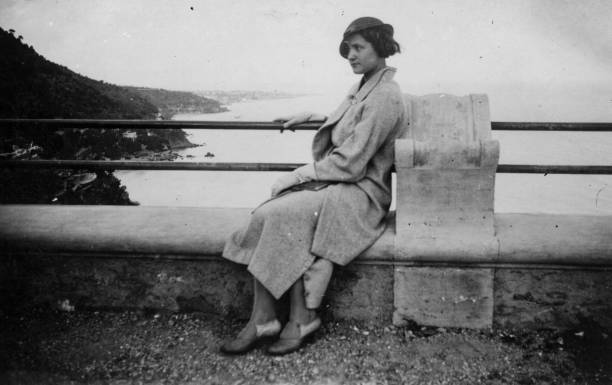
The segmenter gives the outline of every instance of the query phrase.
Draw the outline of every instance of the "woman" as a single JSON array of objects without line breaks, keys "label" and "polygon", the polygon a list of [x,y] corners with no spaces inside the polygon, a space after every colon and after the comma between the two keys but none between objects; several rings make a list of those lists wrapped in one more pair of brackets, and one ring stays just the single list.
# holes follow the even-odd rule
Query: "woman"
[{"label": "woman", "polygon": [[[304,122],[320,121],[324,122],[314,137],[312,146],[314,162],[301,167],[279,178],[272,187],[272,197],[254,211],[247,226],[233,234],[226,244],[223,255],[229,260],[248,265],[248,270],[254,277],[254,302],[250,320],[237,337],[221,346],[222,352],[234,354],[247,352],[265,337],[279,337],[268,349],[269,354],[285,354],[299,349],[305,338],[318,329],[321,323],[316,313],[331,276],[333,263],[345,265],[374,243],[384,230],[384,222],[391,200],[391,168],[394,157],[394,140],[406,123],[405,108],[399,86],[392,80],[395,69],[386,66],[386,58],[400,50],[399,45],[393,38],[393,27],[373,17],[362,17],[352,22],[345,32],[340,47],[340,54],[348,60],[354,73],[363,75],[360,82],[353,87],[338,109],[328,117],[310,113],[305,113],[283,120],[285,129]],[[291,303],[288,322],[282,329],[275,312],[275,301],[288,291]]]}]

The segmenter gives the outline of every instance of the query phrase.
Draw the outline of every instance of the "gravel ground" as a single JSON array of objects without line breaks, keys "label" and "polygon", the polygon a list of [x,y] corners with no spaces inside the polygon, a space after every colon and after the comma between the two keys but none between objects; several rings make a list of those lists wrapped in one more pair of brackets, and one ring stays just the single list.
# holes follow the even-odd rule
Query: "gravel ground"
[{"label": "gravel ground", "polygon": [[218,353],[220,342],[237,332],[243,323],[212,315],[198,313],[180,314],[163,314],[135,312],[66,311],[43,309],[30,309],[12,313],[0,313],[0,384],[129,384],[136,383],[171,384],[384,384],[612,384],[612,337],[594,325],[583,324],[583,328],[557,333],[553,331],[521,332],[506,330],[483,331],[429,328],[414,325],[402,328],[361,323],[326,320],[312,342],[300,351],[281,357],[268,356],[262,347],[242,356],[230,357]]}]

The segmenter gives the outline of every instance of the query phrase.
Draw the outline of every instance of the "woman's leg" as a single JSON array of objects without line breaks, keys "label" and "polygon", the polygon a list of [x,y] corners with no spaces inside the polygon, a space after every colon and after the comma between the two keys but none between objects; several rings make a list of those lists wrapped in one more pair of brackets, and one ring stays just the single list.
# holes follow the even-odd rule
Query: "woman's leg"
[{"label": "woman's leg", "polygon": [[254,284],[254,297],[252,313],[250,319],[250,321],[258,324],[270,321],[276,318],[275,304],[276,300],[273,296],[257,279],[253,278]]},{"label": "woman's leg", "polygon": [[258,281],[254,277],[254,296],[252,312],[249,321],[234,339],[225,342],[221,347],[221,351],[228,354],[239,354],[247,352],[257,345],[257,343],[261,338],[275,336],[280,332],[281,326],[276,318],[275,305],[275,299],[269,291]]},{"label": "woman's leg", "polygon": [[291,300],[290,309],[289,320],[301,325],[305,325],[313,321],[316,317],[316,311],[313,309],[308,309],[306,305],[306,298],[303,279],[298,279],[290,289],[290,302]]},{"label": "woman's leg", "polygon": [[315,309],[319,308],[330,281],[333,271],[333,263],[326,259],[322,258],[318,258],[308,269],[303,275],[304,290],[306,307],[309,309]]},{"label": "woman's leg", "polygon": [[306,337],[315,332],[320,326],[321,322],[316,313],[316,309],[320,306],[321,301],[329,283],[333,269],[333,264],[329,261],[320,257],[310,266],[303,276],[294,283],[290,289],[290,301],[291,299],[289,320],[280,335],[280,339],[268,348],[269,354],[285,354],[299,349],[302,345]]},{"label": "woman's leg", "polygon": [[280,335],[280,339],[273,344],[268,349],[268,353],[276,355],[286,354],[298,350],[302,345],[306,337],[310,335],[319,328],[321,323],[314,309],[308,309],[306,305],[305,292],[303,279],[299,279],[290,289],[290,297],[291,303],[290,308],[289,321],[283,329]]},{"label": "woman's leg", "polygon": [[247,324],[238,335],[239,338],[256,338],[256,326],[265,324],[276,319],[275,299],[272,295],[257,279],[253,278],[254,286],[253,305],[250,318]]}]

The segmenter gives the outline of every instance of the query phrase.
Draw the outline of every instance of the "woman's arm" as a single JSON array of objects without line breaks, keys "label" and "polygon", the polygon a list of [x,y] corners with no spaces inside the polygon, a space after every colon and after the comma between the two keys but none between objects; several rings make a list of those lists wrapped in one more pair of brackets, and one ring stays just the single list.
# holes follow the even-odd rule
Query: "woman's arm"
[{"label": "woman's arm", "polygon": [[339,146],[335,148],[325,157],[314,163],[314,179],[325,181],[352,182],[358,181],[365,176],[367,165],[400,121],[404,113],[405,108],[401,96],[383,92],[375,95],[370,95],[369,99],[363,105],[360,119],[356,122],[351,135]]},{"label": "woman's arm", "polygon": [[312,113],[308,121],[315,122],[325,122],[327,119],[327,115],[322,114]]},{"label": "woman's arm", "polygon": [[308,112],[303,112],[298,114],[290,116],[275,118],[274,122],[283,122],[283,129],[290,129],[292,126],[308,122],[323,122],[327,119],[326,115],[316,113]]},{"label": "woman's arm", "polygon": [[[316,179],[316,176],[313,164],[307,164],[296,169],[292,173],[285,174],[278,178],[271,188],[271,196],[274,197],[280,192],[294,185]],[[276,122],[283,122],[283,129],[289,128],[295,125],[307,122],[324,122],[327,118],[327,116],[320,114],[309,112],[305,112],[288,117],[281,117],[273,120]]]},{"label": "woman's arm", "polygon": [[367,165],[394,129],[405,113],[405,107],[400,94],[395,97],[386,93],[382,93],[372,96],[362,107],[361,116],[354,126],[352,135],[322,159],[314,163],[307,164],[296,169],[283,181],[289,183],[292,179],[294,183],[288,186],[313,180],[343,182],[356,182],[365,176]]}]

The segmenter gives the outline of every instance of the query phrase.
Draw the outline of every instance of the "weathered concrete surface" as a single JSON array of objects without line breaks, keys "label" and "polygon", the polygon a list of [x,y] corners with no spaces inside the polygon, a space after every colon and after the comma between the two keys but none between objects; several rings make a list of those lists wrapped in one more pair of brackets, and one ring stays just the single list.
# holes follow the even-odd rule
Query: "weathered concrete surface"
[{"label": "weathered concrete surface", "polygon": [[396,235],[396,260],[438,260],[461,259],[467,256],[473,260],[489,260],[497,256],[498,244],[495,238],[493,209],[495,176],[499,155],[499,143],[491,138],[487,95],[473,95],[461,97],[439,94],[409,99],[411,114],[409,129],[404,138],[396,141],[397,202]]},{"label": "weathered concrete surface", "polygon": [[494,177],[485,174],[479,169],[439,170],[398,170],[396,236],[396,260],[460,260],[466,257],[473,261],[478,260],[484,261],[494,259],[498,250],[498,243],[494,236],[493,193]]},{"label": "weathered concrete surface", "polygon": [[[232,208],[172,207],[97,206],[6,205],[0,205],[0,251],[9,249],[54,252],[73,252],[132,254],[202,256],[219,256],[229,235],[248,220],[251,209]],[[395,221],[394,213],[390,213],[387,219],[387,230],[379,240],[358,258],[363,260],[380,259],[392,260],[394,251]]]},{"label": "weathered concrete surface", "polygon": [[393,286],[394,278],[393,266],[389,265],[361,264],[351,264],[345,267],[337,267],[334,272],[325,303],[326,312],[339,319],[350,319],[374,321],[385,324],[390,324],[393,312],[393,302],[394,290]]},{"label": "weathered concrete surface", "polygon": [[18,272],[22,270],[19,268],[16,259],[5,256],[0,256],[0,308],[9,306],[14,302],[19,300],[20,285],[22,284],[19,280],[19,276]]},{"label": "weathered concrete surface", "polygon": [[14,279],[21,283],[15,288],[20,298],[42,303],[54,304],[67,298],[73,305],[83,308],[105,308],[164,309],[170,311],[187,311],[196,309],[203,312],[226,314],[242,308],[249,309],[252,284],[248,274],[238,265],[215,260],[203,261],[138,259],[120,258],[84,258],[77,255],[72,257],[34,256],[19,259],[13,266]]},{"label": "weathered concrete surface", "polygon": [[[148,307],[172,310],[187,310],[191,308],[223,314],[244,311],[249,308],[251,287],[249,275],[241,267],[224,263],[218,259],[225,238],[248,214],[247,210],[204,209],[151,207],[125,208],[121,207],[61,206],[0,206],[0,243],[20,251],[11,257],[3,246],[0,261],[0,295],[3,303],[26,298],[54,303],[63,297],[80,306],[144,308]],[[612,264],[612,217],[555,215],[497,214],[495,218],[499,253],[485,260],[468,253],[452,258],[440,251],[445,245],[433,243],[427,255],[414,254],[412,258],[395,260],[393,214],[388,217],[388,229],[374,246],[356,260],[371,263],[337,269],[330,291],[327,311],[338,318],[389,320],[393,312],[395,274],[392,265],[417,264],[433,266],[442,261],[447,266],[477,267],[481,264],[488,268],[518,266],[525,270],[554,265],[610,268]],[[518,324],[523,320],[533,326],[532,315],[547,309],[544,303],[539,307],[514,308],[509,319],[504,311],[499,313],[501,323]],[[584,297],[588,314],[599,314],[590,304],[598,298],[608,298],[605,291],[587,291]],[[567,279],[569,289],[575,283],[576,303],[582,298],[580,280]],[[581,307],[568,308],[568,319],[576,319]],[[62,258],[36,256],[39,249],[45,255],[66,255]],[[600,273],[612,281],[612,273],[608,270]],[[410,293],[400,292],[397,299],[401,306],[402,297]],[[520,293],[521,286],[517,284],[513,289]],[[416,243],[412,246],[417,250],[422,244]],[[81,218],[75,224],[71,217]]]},{"label": "weathered concrete surface", "polygon": [[[498,242],[495,237],[494,218],[494,193],[496,168],[499,158],[499,143],[491,139],[488,99],[485,95],[456,96],[440,94],[409,99],[411,114],[409,129],[403,139],[398,139],[395,145],[397,182],[395,261],[460,262],[483,262],[494,261],[498,254]],[[477,328],[491,327],[493,310],[493,269],[463,269],[439,267],[397,267],[395,271],[394,296],[395,310],[393,320],[396,325],[409,320],[426,325]]]},{"label": "weathered concrete surface", "polygon": [[40,205],[1,205],[0,210],[0,235],[6,248],[16,246],[21,249],[53,251],[68,251],[128,253],[132,252],[156,254],[191,254],[208,255],[219,254],[223,247],[226,237],[248,219],[249,209],[213,208],[152,207],[116,206],[62,206]]},{"label": "weathered concrete surface", "polygon": [[395,272],[394,300],[395,306],[393,321],[395,325],[401,325],[410,320],[422,325],[446,327],[487,328],[492,326],[493,314],[493,269],[467,269],[432,267],[396,267]]},{"label": "weathered concrete surface", "polygon": [[612,270],[602,271],[591,270],[525,269],[498,269],[495,273],[495,305],[494,314],[495,326],[502,327],[518,327],[530,329],[549,328],[566,328],[575,327],[582,323],[595,322],[608,330],[612,330]]},{"label": "weathered concrete surface", "polygon": [[[531,329],[576,327],[587,320],[612,331],[612,270],[508,269],[490,269],[394,266],[387,264],[355,264],[336,269],[322,308],[324,314],[337,319],[353,319],[389,324],[395,307],[394,321],[399,324],[412,320],[423,325],[459,327],[509,327]],[[249,317],[252,295],[252,280],[243,266],[216,259],[183,260],[132,258],[106,258],[47,256],[12,257],[5,255],[0,261],[0,289],[1,307],[22,303],[57,305],[58,301],[68,300],[78,308],[114,309],[144,309],[174,311],[197,311],[241,318]]]},{"label": "weathered concrete surface", "polygon": [[405,101],[410,113],[410,124],[407,131],[402,137],[413,138],[419,141],[426,141],[432,139],[448,139],[465,143],[469,143],[479,139],[491,139],[488,97],[483,94],[474,94],[467,96],[459,97],[447,94],[431,94],[420,96],[407,95]]},{"label": "weathered concrete surface", "polygon": [[566,215],[540,214],[499,214],[495,216],[496,222],[496,232],[500,247],[497,261],[509,263],[529,263],[589,265],[612,265],[612,216]]},{"label": "weathered concrete surface", "polygon": [[[249,209],[166,207],[84,206],[0,205],[0,251],[8,250],[95,254],[117,254],[129,259],[132,254],[155,256],[176,255],[191,257],[220,255],[226,238],[248,218]],[[408,261],[474,263],[579,264],[612,266],[612,216],[532,214],[494,214],[495,227],[496,253],[484,257],[476,252],[484,246],[472,244],[477,242],[467,234],[462,235],[463,226],[454,227],[455,236],[463,241],[463,247],[452,249],[443,240],[427,243],[414,239],[409,242],[404,237],[404,249],[396,250],[395,212],[387,217],[387,229],[380,239],[357,259],[363,261]],[[446,213],[459,221],[459,211]]]},{"label": "weathered concrete surface", "polygon": [[[2,283],[3,306],[10,306],[12,301],[57,305],[58,301],[69,300],[70,304],[80,308],[119,309],[145,309],[188,312],[195,311],[248,318],[252,302],[252,278],[243,266],[219,259],[182,260],[133,258],[85,258],[78,256],[32,256],[26,258],[5,256],[0,263],[1,268],[11,279]],[[378,266],[374,265],[354,264],[335,270],[323,307],[326,313],[336,318],[374,321],[390,323],[393,306],[393,267],[386,265]]]}]

